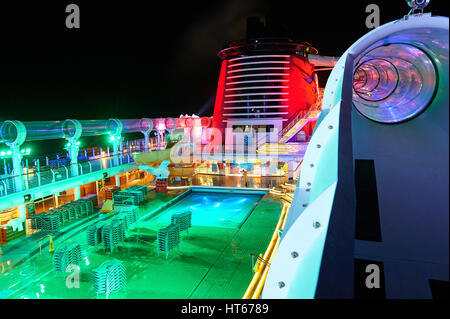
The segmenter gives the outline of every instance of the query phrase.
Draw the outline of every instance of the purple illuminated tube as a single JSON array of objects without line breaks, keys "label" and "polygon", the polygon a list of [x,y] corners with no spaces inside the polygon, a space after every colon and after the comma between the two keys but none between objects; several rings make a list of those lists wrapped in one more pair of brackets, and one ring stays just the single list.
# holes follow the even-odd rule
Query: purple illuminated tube
[{"label": "purple illuminated tube", "polygon": [[146,133],[150,133],[153,129],[153,122],[151,119],[147,118],[143,118],[139,119],[122,119],[121,121],[123,125],[122,133],[126,133],[135,132],[140,132],[144,134]]},{"label": "purple illuminated tube", "polygon": [[74,120],[67,120],[63,121],[27,121],[23,122],[17,121],[4,121],[0,127],[0,133],[2,141],[7,144],[18,143],[17,139],[22,135],[24,135],[24,141],[31,141],[55,139],[70,137],[76,135],[77,126]]},{"label": "purple illuminated tube", "polygon": [[353,103],[357,110],[366,117],[377,122],[386,123],[399,123],[412,118],[421,113],[433,99],[437,82],[437,74],[433,63],[424,51],[412,45],[400,43],[393,43],[379,46],[366,53],[355,63],[353,89]]}]

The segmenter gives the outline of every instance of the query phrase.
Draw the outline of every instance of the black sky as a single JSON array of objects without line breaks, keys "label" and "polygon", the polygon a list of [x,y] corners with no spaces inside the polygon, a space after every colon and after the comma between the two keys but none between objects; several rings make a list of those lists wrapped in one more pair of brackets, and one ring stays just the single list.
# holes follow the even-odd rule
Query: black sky
[{"label": "black sky", "polygon": [[[88,119],[157,117],[196,113],[203,109],[202,115],[211,115],[219,73],[220,63],[217,53],[225,43],[245,37],[246,16],[266,16],[280,32],[297,39],[309,42],[318,48],[320,54],[338,56],[360,37],[369,31],[365,26],[365,8],[370,2],[380,5],[382,24],[401,17],[409,11],[404,0],[377,1],[373,0],[351,1],[298,1],[240,0],[199,2],[195,1],[130,1],[60,1],[41,1],[19,2],[13,5],[1,3],[0,12],[0,122],[6,119],[33,120],[62,120],[68,118]],[[67,29],[65,25],[65,6],[70,3],[79,4],[81,12],[81,29]],[[448,16],[448,1],[432,0],[429,8],[434,14]]]}]

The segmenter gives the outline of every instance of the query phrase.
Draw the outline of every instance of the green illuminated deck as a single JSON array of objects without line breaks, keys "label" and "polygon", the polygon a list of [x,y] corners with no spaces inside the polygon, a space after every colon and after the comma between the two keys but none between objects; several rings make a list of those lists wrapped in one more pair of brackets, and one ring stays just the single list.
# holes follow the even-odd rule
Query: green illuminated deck
[{"label": "green illuminated deck", "polygon": [[[172,251],[166,259],[164,254],[157,255],[156,246],[156,233],[160,225],[149,220],[140,223],[137,229],[131,232],[125,243],[112,253],[103,251],[102,247],[87,249],[89,265],[81,265],[80,288],[67,288],[62,274],[54,274],[50,253],[44,248],[42,255],[35,255],[13,269],[0,274],[0,298],[96,298],[90,278],[91,271],[105,261],[114,258],[123,261],[127,270],[128,286],[126,290],[112,293],[109,298],[241,298],[253,275],[251,253],[264,253],[279,217],[282,207],[282,201],[267,193],[240,228],[228,228],[194,225],[189,230],[189,234],[183,232],[179,251]],[[158,207],[182,191],[171,191],[169,196],[152,192],[148,203],[139,209],[141,216]],[[86,235],[84,231],[66,240],[79,242],[86,248]],[[61,245],[62,239],[55,242],[55,246]],[[105,298],[104,294],[97,298]]]}]

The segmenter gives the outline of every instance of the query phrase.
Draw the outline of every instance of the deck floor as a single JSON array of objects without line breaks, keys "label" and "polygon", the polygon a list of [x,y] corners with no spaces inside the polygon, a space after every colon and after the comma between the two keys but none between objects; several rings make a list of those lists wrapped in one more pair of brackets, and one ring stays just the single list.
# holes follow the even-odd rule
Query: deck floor
[{"label": "deck floor", "polygon": [[[128,289],[112,293],[109,298],[241,298],[253,275],[251,253],[257,254],[264,253],[279,217],[283,204],[279,198],[267,193],[240,228],[227,228],[207,226],[191,226],[189,233],[183,232],[179,250],[171,251],[167,259],[163,253],[158,256],[156,248],[156,231],[162,226],[149,220],[139,223],[135,230],[130,231],[127,240],[112,253],[101,248],[87,248],[85,231],[55,241],[56,248],[64,242],[79,242],[87,250],[88,264],[81,266],[80,288],[67,288],[64,276],[53,271],[52,256],[46,249],[10,270],[0,274],[0,298],[105,298],[105,295],[96,296],[92,288],[91,271],[106,260],[115,258],[124,262],[127,272]],[[168,195],[151,192],[149,202],[139,208],[141,217],[181,192],[172,191]]]}]

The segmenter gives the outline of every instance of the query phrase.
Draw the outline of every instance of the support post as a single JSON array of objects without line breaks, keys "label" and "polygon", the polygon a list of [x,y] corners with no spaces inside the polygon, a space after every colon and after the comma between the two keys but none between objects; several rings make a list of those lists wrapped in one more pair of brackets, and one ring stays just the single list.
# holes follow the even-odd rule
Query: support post
[{"label": "support post", "polygon": [[78,173],[78,151],[79,147],[76,140],[72,140],[74,141],[69,142],[70,146],[68,146],[69,156],[71,160],[71,175],[72,177],[80,175]]},{"label": "support post", "polygon": [[20,152],[20,145],[13,145],[12,147],[11,145],[12,158],[13,172],[15,188],[17,192],[24,190],[23,169],[21,164],[22,156]]},{"label": "support post", "polygon": [[[18,206],[18,211],[19,219],[23,220],[21,221],[26,221],[26,209],[25,204],[21,204],[19,205]],[[25,228],[26,230],[26,225]]]},{"label": "support post", "polygon": [[74,193],[75,201],[80,199],[80,187],[78,186],[74,188]]},{"label": "support post", "polygon": [[147,133],[144,133],[144,151],[147,152],[149,151],[149,132],[145,132]]},{"label": "support post", "polygon": [[118,157],[119,149],[119,145],[120,141],[116,136],[113,141],[113,160],[114,166],[118,166],[119,164]]}]

